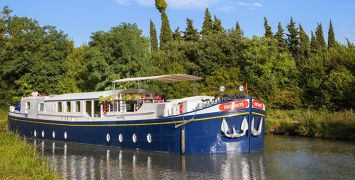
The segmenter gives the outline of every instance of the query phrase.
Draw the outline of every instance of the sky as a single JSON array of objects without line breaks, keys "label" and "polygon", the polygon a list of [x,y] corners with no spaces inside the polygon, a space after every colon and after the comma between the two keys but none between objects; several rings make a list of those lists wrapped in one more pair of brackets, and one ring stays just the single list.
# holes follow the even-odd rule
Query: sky
[{"label": "sky", "polygon": [[[355,42],[355,1],[351,0],[166,0],[168,4],[167,10],[172,30],[178,27],[183,31],[186,27],[186,18],[192,19],[195,27],[200,30],[202,26],[205,8],[209,8],[211,13],[221,19],[224,27],[228,29],[234,27],[236,22],[238,21],[247,38],[255,35],[262,36],[264,32],[263,22],[263,18],[266,17],[274,33],[277,29],[277,23],[281,22],[285,30],[291,16],[298,23],[300,23],[308,34],[316,29],[317,23],[322,23],[324,32],[326,38],[330,19],[332,21],[336,37],[338,41],[345,43],[347,37],[351,42]],[[161,22],[159,12],[155,9],[154,0],[0,0],[0,7],[9,6],[13,11],[13,15],[28,17],[37,20],[41,26],[52,25],[65,32],[69,38],[73,40],[77,46],[89,43],[92,32],[103,31],[107,31],[112,27],[117,26],[124,22],[129,23],[136,23],[141,30],[144,36],[149,36],[149,20],[152,19],[159,33]]]}]

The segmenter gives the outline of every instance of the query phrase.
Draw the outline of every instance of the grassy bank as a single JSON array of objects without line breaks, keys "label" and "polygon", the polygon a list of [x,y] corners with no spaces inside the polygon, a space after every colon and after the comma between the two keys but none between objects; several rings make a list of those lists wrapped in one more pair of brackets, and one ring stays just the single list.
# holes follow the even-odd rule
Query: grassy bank
[{"label": "grassy bank", "polygon": [[32,145],[29,144],[17,135],[6,130],[6,126],[7,114],[6,110],[0,109],[0,172],[0,179],[59,179],[59,177],[55,171],[49,167],[45,159],[38,154]]},{"label": "grassy bank", "polygon": [[309,110],[269,110],[268,113],[268,117],[266,121],[266,133],[270,134],[285,135],[292,135],[324,138],[335,139],[350,140],[355,141],[355,115],[354,111],[334,112],[317,111]]}]

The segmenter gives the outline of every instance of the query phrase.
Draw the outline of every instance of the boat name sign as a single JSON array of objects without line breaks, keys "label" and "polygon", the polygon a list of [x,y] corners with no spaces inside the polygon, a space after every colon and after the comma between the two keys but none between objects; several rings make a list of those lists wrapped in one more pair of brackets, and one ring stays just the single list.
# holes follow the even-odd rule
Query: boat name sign
[{"label": "boat name sign", "polygon": [[219,110],[224,111],[233,110],[231,109],[235,110],[247,108],[249,107],[249,104],[248,100],[239,100],[241,101],[231,102],[230,102],[219,105]]},{"label": "boat name sign", "polygon": [[265,111],[265,107],[264,103],[254,99],[252,101],[252,108],[263,110]]}]

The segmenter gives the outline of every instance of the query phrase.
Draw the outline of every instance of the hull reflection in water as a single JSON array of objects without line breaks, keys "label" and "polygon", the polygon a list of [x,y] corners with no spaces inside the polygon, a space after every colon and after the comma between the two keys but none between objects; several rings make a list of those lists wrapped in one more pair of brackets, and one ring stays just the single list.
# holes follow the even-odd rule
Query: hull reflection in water
[{"label": "hull reflection in water", "polygon": [[60,172],[62,177],[68,179],[155,179],[225,179],[265,179],[264,152],[253,153],[253,155],[247,154],[223,154],[201,155],[185,155],[169,154],[141,151],[113,148],[101,146],[72,143],[58,142],[42,140],[31,140],[36,147],[47,157],[52,167]]}]

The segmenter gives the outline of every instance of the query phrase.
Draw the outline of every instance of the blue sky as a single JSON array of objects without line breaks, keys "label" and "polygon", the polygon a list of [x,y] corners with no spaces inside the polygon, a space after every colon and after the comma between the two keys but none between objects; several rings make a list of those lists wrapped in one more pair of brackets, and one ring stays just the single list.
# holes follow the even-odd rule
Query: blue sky
[{"label": "blue sky", "polygon": [[[346,38],[355,43],[355,1],[351,0],[166,0],[168,3],[168,14],[173,31],[178,26],[182,31],[186,26],[186,18],[193,19],[195,28],[201,29],[205,8],[208,7],[212,13],[221,19],[224,27],[232,28],[238,20],[247,38],[256,35],[263,35],[264,31],[263,24],[263,16],[267,17],[272,28],[273,32],[275,32],[279,20],[285,28],[291,16],[292,16],[297,23],[301,23],[308,34],[315,29],[318,22],[322,23],[326,38],[328,29],[329,21],[331,18],[335,31],[337,40],[344,43]],[[160,15],[154,6],[154,0],[30,0],[1,0],[0,7],[7,5],[13,10],[13,14],[20,16],[24,16],[38,20],[40,25],[52,25],[63,31],[78,45],[86,43],[90,41],[91,33],[101,30],[107,31],[112,27],[120,24],[123,22],[136,23],[146,37],[149,35],[149,18],[154,21],[159,31],[160,27]]]}]

